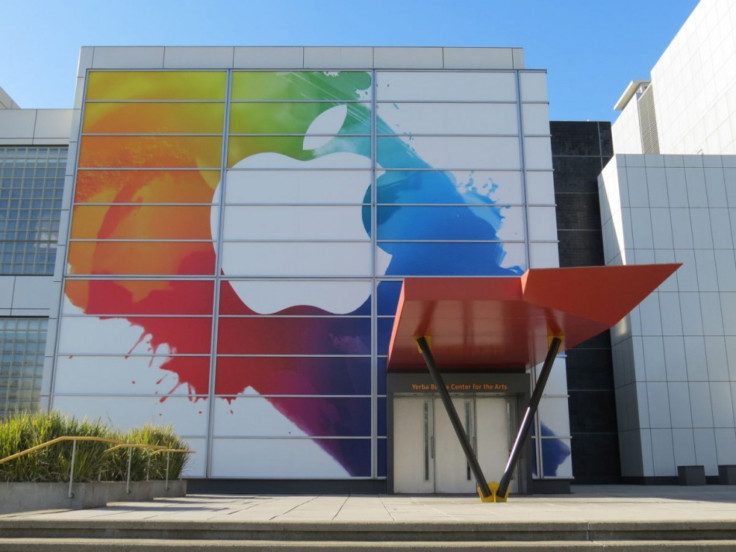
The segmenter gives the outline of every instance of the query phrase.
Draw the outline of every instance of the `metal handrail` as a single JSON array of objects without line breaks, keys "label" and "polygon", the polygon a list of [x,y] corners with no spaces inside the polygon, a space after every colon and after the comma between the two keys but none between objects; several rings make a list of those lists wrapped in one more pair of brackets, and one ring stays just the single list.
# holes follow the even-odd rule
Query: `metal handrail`
[{"label": "metal handrail", "polygon": [[90,436],[62,436],[56,438],[19,452],[4,458],[0,459],[0,465],[14,459],[48,447],[57,443],[67,441],[93,441],[111,443],[120,444],[124,443],[121,440]]},{"label": "metal handrail", "polygon": [[56,438],[19,452],[4,458],[0,459],[0,464],[3,464],[14,459],[24,456],[51,446],[60,442],[72,441],[72,453],[69,478],[69,485],[68,498],[73,498],[74,495],[72,491],[74,467],[75,465],[77,441],[86,441],[103,442],[115,445],[102,452],[105,453],[122,448],[128,448],[128,462],[126,482],[126,494],[130,494],[130,489],[132,458],[132,452],[134,448],[151,450],[153,454],[166,452],[165,489],[169,490],[169,479],[170,453],[183,453],[187,454],[196,452],[194,450],[169,448],[163,445],[140,444],[132,443],[126,443],[118,439],[90,436],[61,436]]}]

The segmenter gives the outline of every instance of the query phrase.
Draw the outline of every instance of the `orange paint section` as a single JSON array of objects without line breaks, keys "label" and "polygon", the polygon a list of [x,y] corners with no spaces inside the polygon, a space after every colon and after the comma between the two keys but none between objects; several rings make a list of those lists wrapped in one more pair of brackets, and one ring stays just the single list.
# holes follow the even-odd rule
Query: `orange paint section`
[{"label": "orange paint section", "polygon": [[675,271],[680,264],[546,269],[532,269],[520,277],[462,278],[405,278],[391,338],[387,370],[425,370],[424,361],[418,352],[415,339],[419,336],[431,337],[433,355],[441,370],[522,370],[541,362],[546,354],[551,336],[563,337],[563,350],[571,348],[613,326]]},{"label": "orange paint section", "polygon": [[214,275],[215,265],[212,244],[208,242],[201,243],[183,242],[70,242],[69,247],[69,259],[75,275]]},{"label": "orange paint section", "polygon": [[71,239],[145,239],[149,240],[174,239],[211,240],[210,220],[211,206],[196,206],[178,205],[174,206],[128,205],[107,206],[77,205],[74,209],[71,230]]},{"label": "orange paint section", "polygon": [[105,103],[87,103],[82,128],[83,133],[98,133],[165,134],[210,133],[221,134],[224,129],[224,103]]},{"label": "orange paint section", "polygon": [[219,168],[221,164],[222,150],[222,136],[90,136],[82,136],[80,147],[79,160],[79,168],[107,167],[144,168],[160,167],[165,168]]},{"label": "orange paint section", "polygon": [[220,170],[215,170],[79,170],[77,176],[74,203],[212,203],[214,192],[220,180]]}]

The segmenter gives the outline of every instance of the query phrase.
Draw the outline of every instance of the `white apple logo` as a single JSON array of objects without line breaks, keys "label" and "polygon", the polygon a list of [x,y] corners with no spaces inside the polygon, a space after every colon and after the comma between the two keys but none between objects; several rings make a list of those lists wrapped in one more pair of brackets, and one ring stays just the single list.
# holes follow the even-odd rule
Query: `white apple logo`
[{"label": "white apple logo", "polygon": [[[227,208],[223,235],[228,241],[223,246],[221,265],[223,274],[235,277],[247,275],[279,275],[279,279],[253,280],[231,280],[231,285],[244,304],[254,311],[263,314],[271,314],[295,305],[310,305],[335,314],[347,314],[361,306],[372,292],[370,261],[371,249],[370,238],[362,222],[362,204],[372,177],[368,158],[355,153],[335,152],[302,161],[274,152],[254,154],[240,161],[227,171],[226,205],[235,206]],[[310,124],[303,142],[303,150],[315,150],[329,143],[340,130],[347,116],[347,104],[327,109]],[[211,213],[211,232],[216,244],[219,233],[219,206],[222,188],[219,184],[214,195]],[[384,275],[392,256],[379,248],[376,253],[375,275]],[[337,276],[354,276],[356,280],[332,281],[319,280],[319,276],[326,278]],[[262,243],[266,240],[275,236],[277,241]]]}]

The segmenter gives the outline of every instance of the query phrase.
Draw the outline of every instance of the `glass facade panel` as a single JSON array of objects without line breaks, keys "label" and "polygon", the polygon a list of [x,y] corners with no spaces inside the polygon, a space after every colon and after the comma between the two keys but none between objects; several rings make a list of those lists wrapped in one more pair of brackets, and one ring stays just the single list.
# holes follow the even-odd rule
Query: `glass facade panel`
[{"label": "glass facade panel", "polygon": [[[76,205],[74,209],[70,238],[75,239],[134,239],[165,240],[169,239],[182,240],[212,240],[210,226],[211,206],[188,206],[184,205],[170,206],[132,204],[102,206]],[[103,220],[111,221],[109,225],[100,225]]]},{"label": "glass facade panel", "polygon": [[86,133],[156,134],[222,133],[224,122],[224,103],[89,103],[86,107],[82,130]]},{"label": "glass facade panel", "polygon": [[68,256],[74,275],[213,275],[215,270],[215,256],[211,242],[179,242],[175,241],[161,242],[117,241],[79,241],[69,243]]},{"label": "glass facade panel", "polygon": [[87,75],[86,101],[95,100],[225,100],[227,73],[223,71],[92,71]]},{"label": "glass facade panel", "polygon": [[88,135],[82,137],[78,162],[80,167],[87,168],[98,167],[103,168],[110,167],[151,168],[155,167],[168,168],[219,168],[222,152],[222,138],[209,136],[142,136]]},{"label": "glass facade panel", "polygon": [[[229,130],[231,134],[306,134],[313,121],[323,113],[332,108],[346,105],[332,102],[249,102],[245,103],[233,103],[230,108],[230,121]],[[369,104],[351,103],[345,109],[344,125],[346,134],[368,134],[370,129],[370,108]]]},{"label": "glass facade panel", "polygon": [[153,203],[211,203],[220,179],[220,170],[213,170],[78,170],[76,180],[75,203],[134,203],[138,204]]},{"label": "glass facade panel", "polygon": [[39,400],[48,322],[45,318],[0,317],[0,419],[18,413],[36,410],[39,405]]},{"label": "glass facade panel", "polygon": [[67,147],[6,147],[0,147],[0,275],[53,275],[66,163]]},{"label": "glass facade panel", "polygon": [[307,71],[284,72],[262,71],[234,71],[232,77],[232,86],[231,97],[233,101],[244,100],[324,100],[369,100],[372,81],[371,73],[343,71],[339,72]]}]

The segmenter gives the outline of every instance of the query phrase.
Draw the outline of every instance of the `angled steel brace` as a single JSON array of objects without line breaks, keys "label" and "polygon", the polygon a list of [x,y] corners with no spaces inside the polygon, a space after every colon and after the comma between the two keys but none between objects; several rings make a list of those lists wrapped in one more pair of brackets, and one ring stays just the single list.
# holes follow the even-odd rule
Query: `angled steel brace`
[{"label": "angled steel brace", "polygon": [[496,501],[505,501],[508,495],[508,491],[511,478],[526,440],[554,362],[563,340],[559,337],[552,337],[547,355],[521,423],[504,472],[498,484],[491,483]]},{"label": "angled steel brace", "polygon": [[428,370],[436,386],[443,404],[463,450],[478,485],[478,491],[482,500],[487,501],[492,500],[493,494],[484,476],[481,468],[466,432],[459,417],[445,385],[444,381],[435,363],[427,340],[424,336],[416,337],[416,341],[424,360]]}]

